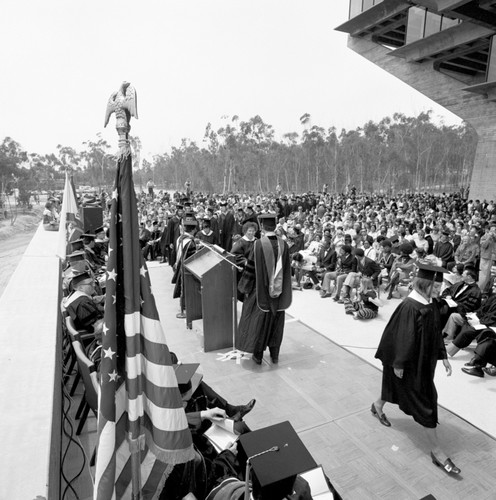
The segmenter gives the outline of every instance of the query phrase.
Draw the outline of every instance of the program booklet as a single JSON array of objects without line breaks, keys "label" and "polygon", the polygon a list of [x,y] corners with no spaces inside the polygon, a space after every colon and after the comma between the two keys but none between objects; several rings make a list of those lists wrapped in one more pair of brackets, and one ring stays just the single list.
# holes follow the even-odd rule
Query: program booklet
[{"label": "program booklet", "polygon": [[334,495],[329,489],[322,466],[316,468],[299,475],[303,478],[309,483],[312,499],[317,500],[334,500]]},{"label": "program booklet", "polygon": [[217,422],[213,422],[211,426],[204,434],[208,439],[214,447],[218,453],[226,449],[228,445],[233,443],[237,440],[239,436],[234,433],[234,420],[226,418]]}]

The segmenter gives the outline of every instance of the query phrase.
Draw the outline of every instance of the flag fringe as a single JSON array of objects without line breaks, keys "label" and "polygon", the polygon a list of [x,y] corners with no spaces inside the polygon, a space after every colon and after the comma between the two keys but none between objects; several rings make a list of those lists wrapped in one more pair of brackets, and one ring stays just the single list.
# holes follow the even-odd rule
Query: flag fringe
[{"label": "flag fringe", "polygon": [[131,453],[144,450],[146,445],[159,461],[173,465],[182,464],[194,459],[195,453],[193,448],[190,444],[187,448],[172,450],[168,450],[158,447],[155,443],[152,435],[149,430],[145,428],[144,430],[144,434],[140,435],[137,439],[133,439],[128,435],[129,448]]}]

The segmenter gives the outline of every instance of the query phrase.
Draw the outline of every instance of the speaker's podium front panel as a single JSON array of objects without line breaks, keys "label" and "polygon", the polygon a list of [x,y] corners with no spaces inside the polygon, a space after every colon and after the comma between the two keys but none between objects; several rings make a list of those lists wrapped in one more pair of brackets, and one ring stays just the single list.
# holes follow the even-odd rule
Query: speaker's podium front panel
[{"label": "speaker's podium front panel", "polygon": [[185,261],[184,285],[187,325],[198,319],[203,319],[204,345],[205,352],[232,347],[233,343],[233,332],[236,328],[236,290],[235,285],[236,275],[231,264],[224,259],[219,253],[204,246],[192,256]]}]

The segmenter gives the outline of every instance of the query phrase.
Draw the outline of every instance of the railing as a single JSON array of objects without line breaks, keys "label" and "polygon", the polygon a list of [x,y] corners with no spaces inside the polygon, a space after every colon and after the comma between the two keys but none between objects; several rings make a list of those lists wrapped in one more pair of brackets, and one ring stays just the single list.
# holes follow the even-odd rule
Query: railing
[{"label": "railing", "polygon": [[59,303],[60,283],[59,260],[55,255],[58,234],[54,232],[45,232],[41,224],[38,229],[0,298],[0,372],[4,405],[2,412],[4,428],[0,461],[3,479],[0,483],[0,498],[11,499],[59,498],[60,484],[61,408],[61,369]]}]

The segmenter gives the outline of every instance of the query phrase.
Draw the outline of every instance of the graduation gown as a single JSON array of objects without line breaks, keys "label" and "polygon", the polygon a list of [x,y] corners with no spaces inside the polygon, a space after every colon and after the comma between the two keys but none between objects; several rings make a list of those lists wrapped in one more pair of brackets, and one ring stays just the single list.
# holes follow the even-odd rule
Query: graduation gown
[{"label": "graduation gown", "polygon": [[64,305],[66,311],[73,321],[74,325],[77,330],[85,330],[91,332],[93,331],[93,324],[99,319],[103,318],[103,313],[98,308],[90,296],[87,295],[80,291],[74,291],[67,299]]},{"label": "graduation gown", "polygon": [[[178,239],[180,235],[180,229],[181,219],[176,215],[169,220],[162,236],[161,243],[162,249],[163,247],[165,251],[164,255],[168,257],[167,258],[170,266],[174,266],[176,259],[176,244]],[[170,245],[173,245],[173,248],[170,248]]]},{"label": "graduation gown", "polygon": [[[238,339],[235,346],[242,351],[260,354],[268,347],[277,352],[282,342],[285,316],[284,310],[290,306],[292,301],[291,270],[288,245],[280,238],[275,235],[256,240],[250,253],[245,270],[238,286],[238,290],[245,292],[245,297],[238,330]],[[274,298],[269,295],[269,281],[270,277],[267,268],[263,249],[262,240],[268,240],[274,255],[274,263],[279,255],[279,242],[282,242],[282,291],[279,297]]]},{"label": "graduation gown", "polygon": [[[436,427],[438,418],[437,403],[437,393],[434,383],[434,375],[437,361],[447,357],[440,327],[440,314],[436,303],[424,304],[414,298],[419,296],[415,291],[398,306],[391,317],[384,331],[375,357],[381,360],[383,364],[383,374],[381,399],[391,403],[398,404],[402,411],[413,417],[415,421],[425,427],[432,428]],[[404,369],[403,378],[398,378],[394,373],[394,368]]]},{"label": "graduation gown", "polygon": [[196,245],[192,235],[186,233],[180,237],[177,243],[178,248],[177,253],[178,258],[171,283],[175,285],[173,293],[173,298],[180,298],[184,301],[182,280],[183,278],[183,262],[186,260],[196,252]]},{"label": "graduation gown", "polygon": [[235,225],[235,220],[233,212],[230,210],[224,214],[220,214],[218,220],[219,224],[220,246],[228,251],[231,249],[232,241],[232,237],[234,233]]}]

